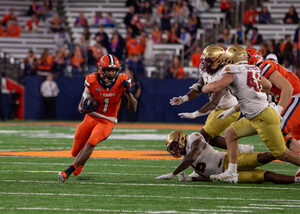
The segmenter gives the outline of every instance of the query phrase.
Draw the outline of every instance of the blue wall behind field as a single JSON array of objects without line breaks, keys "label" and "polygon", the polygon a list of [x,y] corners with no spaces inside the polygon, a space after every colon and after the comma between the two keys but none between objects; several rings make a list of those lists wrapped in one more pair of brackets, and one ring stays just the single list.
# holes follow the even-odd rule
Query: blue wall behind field
[{"label": "blue wall behind field", "polygon": [[[139,106],[137,114],[138,121],[147,122],[192,123],[204,123],[207,117],[201,117],[193,120],[181,119],[177,114],[181,112],[191,112],[196,110],[205,104],[208,100],[208,96],[204,94],[200,96],[196,99],[185,103],[179,106],[171,106],[168,101],[175,96],[183,95],[189,91],[189,87],[197,81],[194,79],[187,79],[183,80],[171,79],[141,79],[142,90],[142,94],[139,102]],[[57,120],[79,120],[83,118],[83,115],[79,113],[77,109],[83,89],[84,78],[67,78],[61,77],[55,79],[60,90],[57,100]],[[25,119],[30,120],[36,120],[43,119],[44,109],[42,99],[40,92],[40,86],[45,77],[29,76],[26,78],[25,89]]]}]

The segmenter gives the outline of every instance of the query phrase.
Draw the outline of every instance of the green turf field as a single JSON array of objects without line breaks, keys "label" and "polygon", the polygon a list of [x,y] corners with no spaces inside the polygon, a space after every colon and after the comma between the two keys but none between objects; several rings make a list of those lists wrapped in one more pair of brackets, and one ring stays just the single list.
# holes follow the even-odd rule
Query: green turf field
[{"label": "green turf field", "polygon": [[[271,183],[255,184],[224,184],[203,182],[195,183],[179,182],[176,176],[172,181],[154,180],[155,176],[171,172],[179,161],[175,160],[145,160],[123,159],[99,159],[95,158],[88,161],[82,174],[77,177],[71,176],[65,184],[58,183],[56,174],[72,163],[73,158],[20,157],[8,156],[0,156],[0,213],[148,213],[280,213],[300,213],[300,184],[284,185],[276,185]],[[0,151],[57,150],[71,149],[73,142],[72,138],[76,127],[42,125],[38,126],[25,125],[20,123],[20,125],[0,125]],[[135,150],[165,150],[164,137],[172,130],[152,128],[154,129],[115,129],[110,139],[97,147],[98,149]],[[272,163],[262,168],[279,173],[293,175],[298,168],[288,163]],[[260,142],[258,137],[244,138],[240,143],[250,143],[255,145],[255,151],[267,151],[266,147]],[[191,133],[192,129],[186,132]]]}]

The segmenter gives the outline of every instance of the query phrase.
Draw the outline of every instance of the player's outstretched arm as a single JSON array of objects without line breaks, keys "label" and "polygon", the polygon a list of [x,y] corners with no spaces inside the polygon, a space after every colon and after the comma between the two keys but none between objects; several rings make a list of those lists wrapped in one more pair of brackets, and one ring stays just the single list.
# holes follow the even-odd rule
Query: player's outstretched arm
[{"label": "player's outstretched arm", "polygon": [[237,104],[236,105],[230,108],[225,111],[224,111],[217,116],[216,118],[220,118],[224,119],[228,117],[234,113],[237,112],[241,111],[240,110],[240,106],[241,105]]},{"label": "player's outstretched arm", "polygon": [[225,73],[227,74],[223,74],[221,78],[218,80],[205,85],[202,89],[201,91],[204,93],[208,93],[215,92],[219,91],[223,89],[231,83],[232,83],[234,75],[231,73]]},{"label": "player's outstretched arm", "polygon": [[130,84],[127,80],[123,80],[122,83],[122,84],[124,88],[124,92],[123,94],[126,99],[127,107],[128,110],[133,111],[135,112],[137,108],[137,101],[131,92],[131,89]]}]

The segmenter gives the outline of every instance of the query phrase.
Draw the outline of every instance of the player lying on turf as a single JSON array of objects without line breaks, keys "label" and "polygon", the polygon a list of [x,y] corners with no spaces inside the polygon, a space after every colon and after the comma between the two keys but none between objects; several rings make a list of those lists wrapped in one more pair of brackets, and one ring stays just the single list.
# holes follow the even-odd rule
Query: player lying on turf
[{"label": "player lying on turf", "polygon": [[[226,89],[210,94],[209,98],[209,102],[205,104],[202,108],[194,112],[188,113],[190,112],[181,113],[177,114],[182,118],[193,119],[204,115],[209,114],[204,126],[200,131],[200,132],[204,137],[206,141],[211,145],[219,148],[226,149],[226,142],[224,137],[220,136],[228,126],[239,118],[240,112],[235,113],[223,120],[217,118],[218,115],[227,109],[229,109],[234,106],[238,103],[237,99],[232,95],[228,89]],[[179,105],[187,101],[197,98],[197,97],[203,93],[197,89],[206,84],[210,83],[217,72],[224,67],[223,56],[226,53],[222,47],[215,45],[208,45],[204,50],[201,57],[201,64],[199,70],[200,74],[198,82],[190,87],[191,90],[184,96],[174,97],[170,100],[170,105]],[[239,144],[239,152],[252,152],[254,146],[248,145]]]},{"label": "player lying on turf", "polygon": [[97,144],[108,138],[117,122],[117,115],[120,105],[122,99],[125,99],[128,109],[132,111],[136,111],[137,103],[131,92],[131,81],[125,73],[119,74],[120,70],[120,64],[118,59],[114,56],[110,54],[106,54],[98,61],[98,71],[87,75],[85,82],[85,88],[78,108],[81,113],[85,114],[84,120],[78,125],[74,138],[74,142],[72,150],[72,156],[76,157],[72,165],[71,165],[65,170],[58,173],[58,180],[61,182],[65,182],[72,173],[76,176],[80,174],[85,164],[91,155]]},{"label": "player lying on turf", "polygon": [[[166,143],[167,151],[173,156],[177,158],[181,157],[183,154],[183,158],[178,166],[170,173],[156,177],[155,179],[163,179],[168,180],[172,179],[175,175],[179,174],[178,176],[180,181],[210,181],[210,176],[216,174],[224,172],[228,165],[228,157],[225,153],[215,150],[207,143],[202,135],[198,133],[193,133],[188,136],[183,131],[173,131],[166,137]],[[237,165],[239,177],[237,182],[244,183],[272,182],[278,184],[287,184],[300,182],[300,177],[284,175],[256,168],[272,161],[274,158],[271,152],[267,152],[263,153],[239,153]],[[198,174],[198,176],[194,177],[186,175],[183,171],[191,166]]]}]

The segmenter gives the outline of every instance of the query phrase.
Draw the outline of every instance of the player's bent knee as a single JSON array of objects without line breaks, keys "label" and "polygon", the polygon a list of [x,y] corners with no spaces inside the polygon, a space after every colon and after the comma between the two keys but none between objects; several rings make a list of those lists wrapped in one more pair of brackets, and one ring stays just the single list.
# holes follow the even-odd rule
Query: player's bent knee
[{"label": "player's bent knee", "polygon": [[226,141],[233,141],[238,139],[238,137],[235,131],[230,127],[228,127],[225,131],[225,135]]}]

